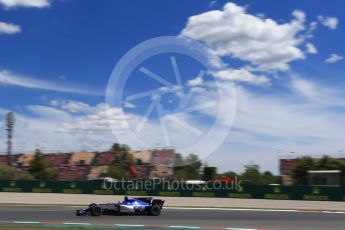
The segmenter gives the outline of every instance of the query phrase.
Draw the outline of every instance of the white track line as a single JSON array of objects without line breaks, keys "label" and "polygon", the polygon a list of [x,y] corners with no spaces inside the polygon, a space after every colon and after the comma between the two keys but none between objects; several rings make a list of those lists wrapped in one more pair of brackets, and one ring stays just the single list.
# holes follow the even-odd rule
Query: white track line
[{"label": "white track line", "polygon": [[169,228],[176,228],[191,229],[199,229],[202,227],[190,226],[169,226]]},{"label": "white track line", "polygon": [[295,212],[300,210],[296,210],[290,209],[292,210],[286,209],[264,209],[246,208],[214,208],[196,207],[164,207],[164,209],[168,209],[185,210],[213,210],[230,211],[271,211],[288,212]]},{"label": "white track line", "polygon": [[226,230],[255,230],[257,229],[253,229],[239,228],[226,228]]},{"label": "white track line", "polygon": [[67,225],[92,225],[89,223],[78,223],[70,222],[66,222],[62,224]]},{"label": "white track line", "polygon": [[13,221],[13,223],[18,224],[39,224],[42,222],[32,221]]},{"label": "white track line", "polygon": [[320,212],[327,213],[332,213],[341,214],[345,214],[345,212],[343,211],[322,211]]},{"label": "white track line", "polygon": [[145,225],[141,225],[129,224],[114,224],[115,226],[122,227],[145,227]]},{"label": "white track line", "polygon": [[202,207],[198,208],[188,207],[164,207],[164,209],[181,210],[210,210],[229,211],[251,211],[270,212],[313,212],[332,213],[344,213],[345,215],[345,211],[341,211],[317,210],[307,210],[287,209],[265,209],[259,208],[261,209],[251,208],[206,208]]}]

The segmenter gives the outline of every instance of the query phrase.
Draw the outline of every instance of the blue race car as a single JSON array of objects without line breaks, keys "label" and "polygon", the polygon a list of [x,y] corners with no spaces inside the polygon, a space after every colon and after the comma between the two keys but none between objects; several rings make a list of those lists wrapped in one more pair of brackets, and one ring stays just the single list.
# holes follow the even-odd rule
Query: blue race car
[{"label": "blue race car", "polygon": [[99,204],[91,203],[87,209],[80,209],[76,211],[76,215],[79,216],[90,215],[94,216],[109,215],[132,214],[142,215],[146,215],[159,216],[162,210],[164,204],[164,200],[158,199],[153,199],[152,197],[148,197],[130,198],[130,199],[126,196],[123,201],[115,203]]}]

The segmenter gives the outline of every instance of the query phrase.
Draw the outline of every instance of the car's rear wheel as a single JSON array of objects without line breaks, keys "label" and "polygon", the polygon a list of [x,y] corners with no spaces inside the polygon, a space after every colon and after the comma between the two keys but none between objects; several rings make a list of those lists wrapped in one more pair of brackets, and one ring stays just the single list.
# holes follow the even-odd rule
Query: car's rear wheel
[{"label": "car's rear wheel", "polygon": [[102,214],[102,208],[99,206],[93,206],[91,209],[91,215],[94,216],[101,216]]},{"label": "car's rear wheel", "polygon": [[153,205],[150,210],[149,214],[153,216],[159,216],[161,212],[161,207],[157,205]]}]

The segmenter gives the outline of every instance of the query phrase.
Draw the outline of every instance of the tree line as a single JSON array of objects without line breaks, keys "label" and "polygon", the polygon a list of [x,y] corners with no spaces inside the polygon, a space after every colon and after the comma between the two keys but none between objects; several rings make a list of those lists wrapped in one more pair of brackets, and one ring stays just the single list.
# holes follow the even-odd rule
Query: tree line
[{"label": "tree line", "polygon": [[[269,171],[261,172],[259,166],[254,164],[245,165],[243,173],[237,173],[230,171],[223,173],[218,173],[217,167],[210,167],[202,162],[197,155],[193,154],[185,156],[177,153],[175,156],[175,161],[174,174],[165,179],[172,180],[210,180],[224,177],[225,176],[235,179],[241,180],[247,183],[256,184],[260,185],[265,184],[280,183],[280,178]],[[48,164],[44,160],[44,155],[40,150],[36,150],[35,154],[29,164],[28,171],[20,171],[13,166],[3,165],[0,164],[0,179],[4,179],[17,180],[21,179],[26,180],[56,180],[58,177],[58,172],[56,168]],[[130,153],[130,147],[126,145],[114,143],[110,150],[114,155],[114,160],[109,165],[107,173],[100,176],[106,176],[118,179],[132,179],[132,175],[130,173],[129,166],[132,166],[138,169],[144,164],[140,160],[136,160]],[[149,179],[147,178],[140,177],[144,179]]]},{"label": "tree line", "polygon": [[56,168],[49,165],[44,161],[44,156],[42,152],[41,151],[37,149],[32,159],[29,164],[28,171],[21,171],[14,167],[9,165],[1,164],[0,165],[0,179],[15,180],[56,180],[58,177],[58,173]]}]

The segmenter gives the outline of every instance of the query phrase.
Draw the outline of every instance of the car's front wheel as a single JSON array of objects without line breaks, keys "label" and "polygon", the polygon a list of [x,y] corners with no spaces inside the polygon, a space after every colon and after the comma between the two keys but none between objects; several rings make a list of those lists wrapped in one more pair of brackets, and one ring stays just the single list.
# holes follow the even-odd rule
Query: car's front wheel
[{"label": "car's front wheel", "polygon": [[94,216],[101,216],[102,214],[102,208],[99,206],[92,206],[90,212],[91,210],[91,215]]}]

